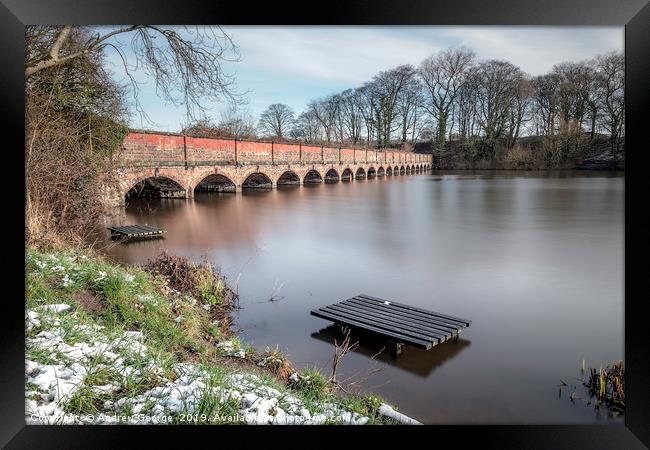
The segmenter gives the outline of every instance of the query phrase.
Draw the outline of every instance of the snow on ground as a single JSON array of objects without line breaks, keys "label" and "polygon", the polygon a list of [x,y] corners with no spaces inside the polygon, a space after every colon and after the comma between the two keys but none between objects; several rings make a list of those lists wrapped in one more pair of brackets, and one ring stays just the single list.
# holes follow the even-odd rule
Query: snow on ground
[{"label": "snow on ground", "polygon": [[[26,422],[31,424],[89,423],[98,424],[123,423],[167,423],[165,418],[202,411],[201,405],[213,400],[220,404],[233,401],[239,406],[236,417],[210,417],[206,420],[212,424],[235,420],[249,424],[319,424],[328,422],[348,424],[365,424],[369,418],[341,409],[335,404],[320,404],[317,408],[319,412],[312,414],[301,400],[288,391],[282,392],[265,384],[261,378],[253,374],[235,373],[227,375],[216,385],[212,383],[209,371],[198,365],[181,363],[172,366],[173,376],[167,376],[143,342],[144,336],[138,331],[127,331],[112,335],[101,327],[79,324],[75,312],[66,304],[40,306],[26,312],[27,347],[30,358],[25,363],[26,385]],[[91,389],[95,394],[111,394],[116,400],[107,400],[101,405],[102,413],[89,416],[76,416],[66,413],[65,407],[76,394],[82,395],[81,389]],[[138,395],[119,397],[124,382],[146,376],[158,380],[158,385]],[[113,383],[88,385],[88,377],[103,369],[109,369],[119,374]],[[224,353],[240,358],[244,357],[244,350],[236,343],[227,341],[219,345]]]}]

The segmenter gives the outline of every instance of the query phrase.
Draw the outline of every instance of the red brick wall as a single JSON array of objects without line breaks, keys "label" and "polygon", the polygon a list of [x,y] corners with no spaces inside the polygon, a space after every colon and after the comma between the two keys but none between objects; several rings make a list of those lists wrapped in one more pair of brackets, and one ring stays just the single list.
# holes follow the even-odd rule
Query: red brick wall
[{"label": "red brick wall", "polygon": [[184,155],[183,136],[174,136],[144,133],[129,133],[126,137],[120,154],[120,158],[125,161],[147,161],[151,160],[164,161],[184,161]]},{"label": "red brick wall", "polygon": [[[339,160],[339,149],[335,147],[325,147],[305,145],[262,142],[238,141],[231,139],[214,139],[185,137],[177,135],[136,132],[130,132],[125,139],[119,156],[122,161],[154,162],[158,161],[183,162],[186,157],[188,162],[211,162],[234,163],[235,159],[241,163],[256,163],[265,164],[271,162],[273,144],[273,158],[275,162],[297,163],[301,160],[306,163],[315,163],[323,161],[336,164]],[[411,163],[428,163],[431,159],[426,155],[394,151],[357,150],[342,148],[340,152],[340,160],[344,163],[363,162],[367,160],[378,165],[399,165]]]},{"label": "red brick wall", "polygon": [[[274,161],[277,162],[295,163],[299,162],[300,154],[298,146],[291,145],[287,144],[273,144]],[[270,156],[269,159],[270,162]]]},{"label": "red brick wall", "polygon": [[187,159],[190,161],[215,161],[230,162],[234,163],[235,159],[234,142],[233,140],[200,138],[186,137],[187,153]]}]

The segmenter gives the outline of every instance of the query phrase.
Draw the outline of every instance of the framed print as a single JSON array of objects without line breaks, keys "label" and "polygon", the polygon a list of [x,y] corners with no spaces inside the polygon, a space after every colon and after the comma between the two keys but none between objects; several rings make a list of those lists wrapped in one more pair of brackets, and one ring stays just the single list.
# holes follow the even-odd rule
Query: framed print
[{"label": "framed print", "polygon": [[[285,432],[307,443],[324,430],[341,442],[360,432],[368,439],[414,433],[417,439],[475,441],[501,448],[642,448],[648,445],[647,353],[641,284],[647,225],[643,210],[645,141],[650,7],[642,1],[501,2],[491,6],[466,0],[445,5],[414,2],[324,4],[316,16],[300,7],[234,5],[222,2],[48,2],[2,2],[4,121],[25,150],[24,158],[8,148],[7,176],[24,163],[24,183],[6,182],[8,197],[24,217],[24,243],[7,265],[24,277],[25,307],[6,297],[15,311],[6,314],[2,442],[10,448],[114,446],[138,434],[172,440],[178,433],[231,434],[234,439],[282,439]],[[24,202],[13,187],[24,188]]]}]

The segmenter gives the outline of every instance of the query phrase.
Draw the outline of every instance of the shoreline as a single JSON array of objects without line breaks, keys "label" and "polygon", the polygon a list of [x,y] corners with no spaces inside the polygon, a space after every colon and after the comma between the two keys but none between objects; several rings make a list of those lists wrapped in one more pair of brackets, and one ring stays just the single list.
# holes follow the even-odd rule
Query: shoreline
[{"label": "shoreline", "polygon": [[276,424],[386,424],[419,422],[401,414],[374,394],[342,394],[317,369],[298,371],[278,352],[270,349],[260,353],[228,332],[229,320],[213,320],[219,306],[179,291],[141,267],[124,267],[82,251],[55,251],[43,252],[27,248],[26,341],[26,422],[35,424],[56,423],[121,424],[210,423]]}]

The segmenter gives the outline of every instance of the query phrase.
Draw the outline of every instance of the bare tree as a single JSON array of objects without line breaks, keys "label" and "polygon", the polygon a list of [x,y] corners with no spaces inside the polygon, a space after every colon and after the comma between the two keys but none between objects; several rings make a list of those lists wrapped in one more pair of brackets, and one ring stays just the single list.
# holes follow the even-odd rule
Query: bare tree
[{"label": "bare tree", "polygon": [[512,149],[520,135],[522,124],[531,119],[530,114],[530,106],[532,98],[532,86],[529,78],[520,72],[516,75],[518,76],[513,82],[508,125],[508,132],[507,147]]},{"label": "bare tree", "polygon": [[[51,246],[84,243],[105,209],[103,186],[115,187],[114,166],[110,157],[122,141],[127,131],[128,110],[125,91],[104,68],[104,54],[94,53],[70,61],[66,64],[42,70],[31,76],[25,91],[26,120],[25,127],[25,164],[26,240],[31,244]],[[89,38],[86,30],[72,29],[66,37],[65,48],[76,48]],[[46,33],[38,36],[38,43],[45,45]]]},{"label": "bare tree", "polygon": [[352,144],[357,144],[361,139],[362,131],[364,123],[363,110],[363,101],[361,93],[356,89],[349,89],[342,92],[340,106],[342,124],[346,131],[348,138]]},{"label": "bare tree", "polygon": [[478,64],[472,72],[474,78],[477,97],[476,108],[478,124],[488,140],[503,136],[511,109],[511,102],[520,81],[524,76],[523,72],[517,67],[506,61],[490,60]]},{"label": "bare tree", "polygon": [[263,132],[273,137],[283,138],[288,135],[294,123],[294,114],[291,108],[283,104],[276,103],[269,106],[260,116],[259,127]]},{"label": "bare tree", "polygon": [[333,95],[323,99],[315,100],[309,103],[308,109],[319,122],[324,132],[325,138],[328,143],[331,142],[333,137],[335,137],[337,125],[337,119],[339,111],[339,96]]},{"label": "bare tree", "polygon": [[436,141],[436,147],[439,152],[443,151],[450,111],[459,92],[466,79],[467,72],[473,63],[475,56],[472,51],[464,47],[439,52],[425,59],[420,65],[419,72],[428,93],[427,110],[436,119],[438,126]]},{"label": "bare tree", "polygon": [[235,138],[245,138],[252,139],[256,137],[255,119],[249,110],[240,108],[235,105],[233,105],[221,112],[221,118],[218,127],[225,134]]},{"label": "bare tree", "polygon": [[[189,119],[204,115],[208,103],[226,100],[236,103],[240,95],[236,92],[234,75],[226,72],[223,63],[239,61],[239,50],[228,35],[219,27],[165,27],[149,25],[136,25],[108,28],[75,27],[67,25],[63,26],[27,26],[25,73],[28,83],[33,76],[43,71],[62,66],[79,59],[109,51],[115,51],[130,82],[136,109],[143,119],[148,119],[138,100],[139,86],[134,73],[140,71],[154,80],[157,94],[173,105],[184,105]],[[76,28],[86,31],[85,40],[70,40]],[[130,42],[124,42],[123,35],[130,35]]]},{"label": "bare tree", "polygon": [[390,70],[380,72],[375,76],[371,82],[366,84],[368,98],[373,114],[375,128],[377,132],[377,141],[380,148],[390,147],[391,135],[395,128],[395,120],[398,114],[396,107],[400,93],[403,88],[409,81],[415,77],[416,71],[411,65],[402,65]]},{"label": "bare tree", "polygon": [[416,124],[419,110],[423,103],[422,86],[420,82],[417,78],[413,77],[406,81],[400,93],[396,106],[400,121],[401,141],[403,145],[409,141],[409,131],[411,135],[411,142],[414,143],[416,131]]},{"label": "bare tree", "polygon": [[619,52],[614,52],[597,57],[595,62],[599,75],[600,98],[603,115],[602,119],[604,128],[610,133],[611,152],[613,157],[617,158],[620,148],[620,140],[624,132],[624,70],[625,66],[623,53]]},{"label": "bare tree", "polygon": [[538,132],[539,135],[553,136],[555,133],[555,127],[556,117],[558,113],[558,92],[560,80],[557,74],[552,73],[535,77],[533,80],[534,97],[537,111],[537,117],[541,128]]},{"label": "bare tree", "polygon": [[301,113],[294,123],[294,126],[291,131],[291,136],[293,139],[302,140],[308,143],[313,143],[322,140],[322,132],[319,120],[311,109]]}]

